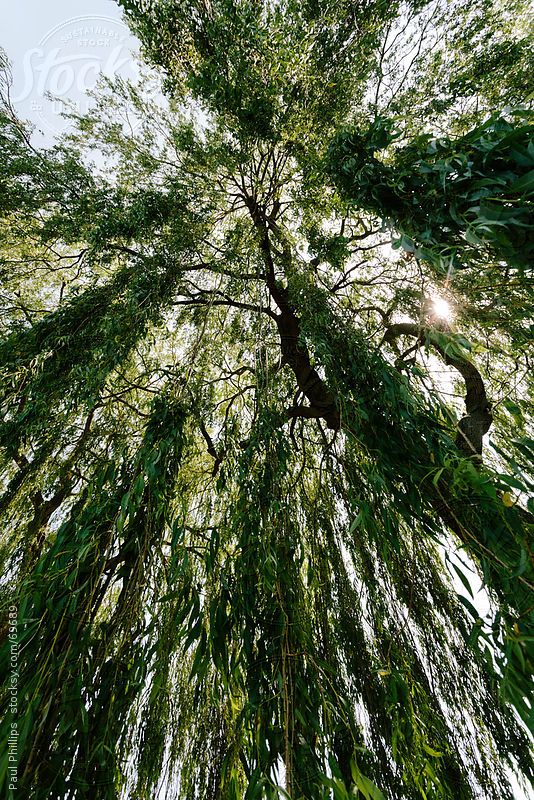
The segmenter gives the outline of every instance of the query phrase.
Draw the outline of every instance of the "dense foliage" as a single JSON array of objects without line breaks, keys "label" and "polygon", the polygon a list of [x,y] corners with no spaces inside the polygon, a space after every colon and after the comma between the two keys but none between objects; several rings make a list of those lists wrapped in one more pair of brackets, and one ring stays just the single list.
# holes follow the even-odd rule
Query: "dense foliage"
[{"label": "dense foliage", "polygon": [[534,254],[532,235],[534,184],[534,147],[530,124],[521,125],[515,113],[512,124],[503,118],[494,118],[455,141],[424,134],[394,154],[393,164],[382,163],[374,154],[394,142],[394,135],[388,128],[388,121],[378,118],[364,136],[341,131],[331,149],[331,170],[346,198],[391,222],[405,237],[400,241],[406,249],[435,264],[446,272],[451,268],[482,267],[491,259],[516,268],[532,269]]},{"label": "dense foliage", "polygon": [[[29,798],[178,798],[190,800],[349,800],[515,799],[534,782],[531,754],[534,611],[531,392],[534,147],[526,75],[529,48],[527,10],[521,3],[426,3],[224,0],[121,0],[121,5],[168,100],[155,103],[146,83],[104,82],[92,108],[54,148],[40,151],[10,103],[8,64],[3,64],[0,116],[0,278],[4,309],[0,320],[1,609],[17,608],[16,646],[7,625],[0,629],[2,737],[17,730],[18,792]],[[0,755],[0,786],[14,797],[8,750]],[[13,652],[17,659],[18,704],[14,710],[10,689]]]}]

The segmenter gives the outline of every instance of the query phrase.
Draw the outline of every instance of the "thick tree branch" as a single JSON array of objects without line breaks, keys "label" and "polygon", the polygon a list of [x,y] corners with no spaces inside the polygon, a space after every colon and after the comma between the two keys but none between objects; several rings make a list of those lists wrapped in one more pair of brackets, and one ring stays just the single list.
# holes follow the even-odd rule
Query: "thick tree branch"
[{"label": "thick tree branch", "polygon": [[301,339],[300,322],[288,298],[288,291],[277,281],[269,237],[267,220],[261,208],[254,198],[248,198],[247,204],[254,224],[260,236],[260,248],[266,268],[266,283],[272,298],[281,312],[275,316],[280,339],[282,362],[291,368],[296,378],[298,387],[311,404],[309,408],[304,407],[292,408],[289,413],[291,417],[302,416],[324,419],[329,429],[336,430],[340,428],[340,415],[333,395],[312,365],[308,351]]},{"label": "thick tree branch", "polygon": [[432,329],[422,327],[414,323],[398,323],[388,326],[384,338],[384,342],[391,342],[400,336],[411,336],[416,337],[419,343],[424,346],[431,345],[441,356],[447,365],[451,366],[457,370],[463,378],[466,390],[465,403],[467,414],[458,422],[458,432],[456,443],[459,449],[468,456],[476,455],[481,457],[483,436],[487,433],[492,423],[491,405],[487,397],[484,384],[480,373],[472,363],[456,354],[452,354],[446,351],[432,335]]}]

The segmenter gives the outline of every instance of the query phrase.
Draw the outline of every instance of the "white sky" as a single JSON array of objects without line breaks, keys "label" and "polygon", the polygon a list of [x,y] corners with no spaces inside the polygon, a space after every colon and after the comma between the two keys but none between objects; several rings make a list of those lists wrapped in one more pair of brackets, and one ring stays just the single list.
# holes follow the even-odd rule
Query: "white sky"
[{"label": "white sky", "polygon": [[[19,115],[31,121],[42,134],[38,139],[38,144],[51,145],[56,134],[65,129],[66,123],[60,116],[61,100],[70,100],[81,110],[88,108],[84,90],[93,88],[98,73],[103,72],[108,75],[118,74],[132,78],[137,74],[135,58],[130,53],[138,48],[138,43],[121,20],[121,11],[114,0],[17,0],[0,0],[0,46],[4,48],[12,64],[13,78],[12,99]],[[60,100],[52,101],[46,97],[48,91]]]}]

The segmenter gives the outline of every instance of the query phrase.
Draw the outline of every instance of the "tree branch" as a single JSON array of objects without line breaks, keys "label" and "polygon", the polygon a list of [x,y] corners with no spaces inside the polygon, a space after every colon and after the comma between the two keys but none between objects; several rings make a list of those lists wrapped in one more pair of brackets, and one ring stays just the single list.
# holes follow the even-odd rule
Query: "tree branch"
[{"label": "tree branch", "polygon": [[481,456],[483,435],[490,429],[492,423],[491,404],[487,397],[484,384],[480,373],[470,361],[457,355],[448,353],[432,335],[432,329],[420,326],[415,323],[397,323],[387,327],[383,341],[390,343],[400,336],[414,336],[422,346],[432,346],[441,356],[447,365],[454,367],[460,374],[464,380],[466,392],[465,403],[467,414],[458,421],[458,432],[456,443],[459,449],[468,456]]}]

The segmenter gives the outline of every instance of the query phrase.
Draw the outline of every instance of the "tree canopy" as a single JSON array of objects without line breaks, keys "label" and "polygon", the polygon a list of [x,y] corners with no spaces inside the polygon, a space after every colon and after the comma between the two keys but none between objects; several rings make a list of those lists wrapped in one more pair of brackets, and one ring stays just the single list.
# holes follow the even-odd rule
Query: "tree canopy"
[{"label": "tree canopy", "polygon": [[[18,771],[15,775],[7,748],[0,756],[0,784],[8,797],[203,800],[461,800],[517,798],[515,786],[532,787],[534,621],[532,372],[531,368],[534,156],[528,76],[528,3],[415,1],[119,0],[127,22],[140,39],[151,81],[161,82],[166,100],[155,102],[146,81],[103,80],[90,110],[50,149],[39,149],[11,103],[9,65],[2,60],[0,119],[0,282],[4,306],[0,322],[1,607],[17,610],[16,634],[6,622],[0,630],[2,738],[16,732]],[[18,701],[11,701],[14,653]]]}]

